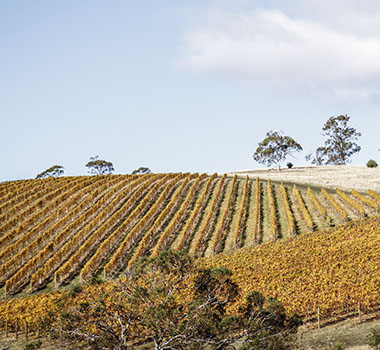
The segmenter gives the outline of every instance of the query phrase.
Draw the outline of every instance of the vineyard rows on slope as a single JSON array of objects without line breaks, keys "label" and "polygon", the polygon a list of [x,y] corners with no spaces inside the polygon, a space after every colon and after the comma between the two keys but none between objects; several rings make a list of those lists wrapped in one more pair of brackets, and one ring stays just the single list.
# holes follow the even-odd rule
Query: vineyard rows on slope
[{"label": "vineyard rows on slope", "polygon": [[379,211],[380,195],[370,190],[367,194],[357,192],[331,191],[249,178],[177,173],[178,174],[116,175],[19,181],[0,185],[0,282],[3,296],[24,292],[32,292],[45,287],[57,287],[70,281],[78,276],[85,281],[97,275],[109,278],[131,269],[139,258],[146,255],[154,256],[164,249],[182,249],[197,257],[208,256],[241,248],[247,248],[266,242],[292,238],[302,233],[321,230],[350,221],[376,215]]},{"label": "vineyard rows on slope", "polygon": [[[322,232],[312,232],[287,240],[281,240],[277,242],[268,242],[252,248],[235,250],[227,254],[218,254],[212,257],[195,260],[197,269],[212,267],[224,267],[232,271],[232,279],[240,289],[235,302],[229,309],[233,314],[245,303],[247,294],[257,290],[264,295],[274,297],[280,301],[289,313],[296,312],[306,321],[321,319],[322,323],[328,323],[352,316],[357,317],[358,304],[363,315],[378,314],[380,307],[380,274],[378,261],[380,260],[380,217],[374,217],[369,219],[359,220]],[[8,329],[14,329],[17,321],[19,326],[27,322],[31,329],[36,329],[40,321],[57,312],[57,301],[63,296],[60,290],[48,293],[38,293],[26,298],[12,298],[8,300],[0,300],[0,328],[4,328],[6,319]],[[99,288],[103,294],[112,283],[95,284],[83,285],[86,295],[79,298],[80,305],[93,298],[93,293]],[[188,295],[188,291],[184,291],[184,296]]]},{"label": "vineyard rows on slope", "polygon": [[296,312],[307,321],[309,317],[316,318],[318,314],[323,319],[338,319],[357,312],[359,303],[362,313],[378,312],[380,305],[380,278],[378,261],[380,257],[380,217],[375,217],[364,220],[357,220],[323,232],[309,233],[288,241],[283,240],[277,243],[269,242],[253,249],[243,249],[226,254],[199,260],[200,267],[225,267],[232,271],[233,280],[241,289],[240,295],[234,307],[238,308],[244,301],[244,297],[250,292],[255,290],[278,299],[289,312]]}]

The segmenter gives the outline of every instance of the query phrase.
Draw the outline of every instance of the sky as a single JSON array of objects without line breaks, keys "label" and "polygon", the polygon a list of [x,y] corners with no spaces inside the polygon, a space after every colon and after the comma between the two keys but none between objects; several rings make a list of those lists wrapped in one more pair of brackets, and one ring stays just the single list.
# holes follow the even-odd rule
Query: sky
[{"label": "sky", "polygon": [[363,165],[371,158],[380,163],[380,113],[380,2],[376,0],[144,0],[68,0],[62,1],[40,0],[0,0],[0,181],[31,178],[55,164],[65,167],[65,175],[87,175],[86,163],[95,155],[113,163],[116,174],[127,174],[143,165],[155,172],[222,172],[263,168],[251,157],[269,130],[282,131],[299,142],[304,150],[287,159],[297,166],[307,165],[304,155],[324,144],[322,128],[328,117],[347,114],[351,117],[350,124],[363,134],[358,141],[363,150],[351,158],[353,165]]}]

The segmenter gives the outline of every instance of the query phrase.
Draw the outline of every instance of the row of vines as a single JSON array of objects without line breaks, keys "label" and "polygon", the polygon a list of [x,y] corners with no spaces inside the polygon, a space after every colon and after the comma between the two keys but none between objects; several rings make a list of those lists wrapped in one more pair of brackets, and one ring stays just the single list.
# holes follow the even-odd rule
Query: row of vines
[{"label": "row of vines", "polygon": [[133,175],[118,175],[17,181],[4,184],[0,187],[0,280],[4,297],[24,291],[34,292],[46,286],[58,287],[69,282],[79,275],[83,281],[99,275],[105,278],[110,278],[132,269],[137,261],[144,256],[155,256],[165,249],[185,250],[197,257],[210,256],[244,247],[250,247],[269,241],[276,242],[283,238],[293,238],[302,233],[322,230],[354,220],[377,215],[380,207],[380,195],[372,190],[367,193],[336,191],[324,189],[313,190],[305,187],[256,179],[200,174],[171,173],[167,174]]},{"label": "row of vines", "polygon": [[[198,259],[197,264],[198,268],[221,266],[233,271],[232,279],[239,287],[240,292],[231,311],[241,306],[247,293],[254,290],[259,291],[265,295],[277,298],[284,306],[288,312],[297,312],[306,320],[317,315],[324,319],[332,319],[345,316],[360,307],[363,312],[378,311],[380,306],[380,274],[378,262],[380,258],[379,246],[380,242],[380,217],[352,222],[331,230],[327,234],[323,232],[314,232],[288,240],[264,243],[260,247],[236,250],[228,254],[218,254],[213,257]],[[27,323],[32,327],[37,327],[40,320],[55,313],[56,301],[61,297],[59,292],[37,294],[27,298],[0,300],[0,321],[8,321],[8,326]],[[88,285],[88,294],[96,285]]]}]

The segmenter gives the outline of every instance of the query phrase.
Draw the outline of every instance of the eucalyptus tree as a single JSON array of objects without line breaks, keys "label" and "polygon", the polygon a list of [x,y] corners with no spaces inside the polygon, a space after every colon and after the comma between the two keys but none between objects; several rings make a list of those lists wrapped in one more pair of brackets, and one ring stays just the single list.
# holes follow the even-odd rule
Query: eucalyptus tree
[{"label": "eucalyptus tree", "polygon": [[253,155],[254,160],[260,163],[265,164],[269,167],[273,165],[273,164],[277,165],[279,172],[281,169],[281,163],[285,160],[287,156],[297,151],[302,151],[302,146],[290,136],[285,136],[282,131],[278,132],[274,131],[270,131],[266,133],[266,136],[263,141],[259,143],[258,147]]}]

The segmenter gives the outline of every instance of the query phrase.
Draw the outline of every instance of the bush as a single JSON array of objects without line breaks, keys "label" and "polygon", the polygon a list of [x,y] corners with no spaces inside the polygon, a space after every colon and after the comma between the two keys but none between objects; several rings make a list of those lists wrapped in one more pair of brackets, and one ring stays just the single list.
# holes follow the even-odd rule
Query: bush
[{"label": "bush", "polygon": [[344,347],[342,343],[335,343],[333,349],[334,350],[344,350]]},{"label": "bush", "polygon": [[[224,267],[195,270],[193,258],[182,252],[165,251],[155,258],[144,257],[132,271],[110,288],[101,284],[91,287],[90,292],[86,288],[80,289],[75,288],[74,296],[66,293],[66,300],[59,304],[60,320],[53,323],[59,326],[57,330],[66,348],[73,349],[126,349],[125,343],[154,339],[156,349],[180,348],[185,349],[227,349],[227,345],[238,343],[244,344],[246,350],[291,350],[296,341],[296,332],[301,319],[296,315],[287,315],[281,303],[272,297],[266,298],[258,291],[251,292],[236,314],[232,315],[226,311],[234,304],[239,294],[238,286],[232,281],[232,272]],[[188,293],[190,287],[192,289],[189,302],[184,304],[183,297],[184,293]],[[191,278],[193,282],[189,285]]]},{"label": "bush", "polygon": [[378,326],[377,328],[373,328],[370,330],[370,334],[367,337],[367,344],[374,349],[380,349],[380,329]]},{"label": "bush", "polygon": [[35,350],[40,349],[42,344],[40,340],[37,341],[33,342],[32,342],[25,345],[24,350]]},{"label": "bush", "polygon": [[378,165],[376,161],[371,159],[371,160],[368,161],[366,165],[367,167],[372,168],[378,167]]},{"label": "bush", "polygon": [[290,162],[289,163],[288,161],[287,166],[290,170],[293,166],[294,165]]}]

